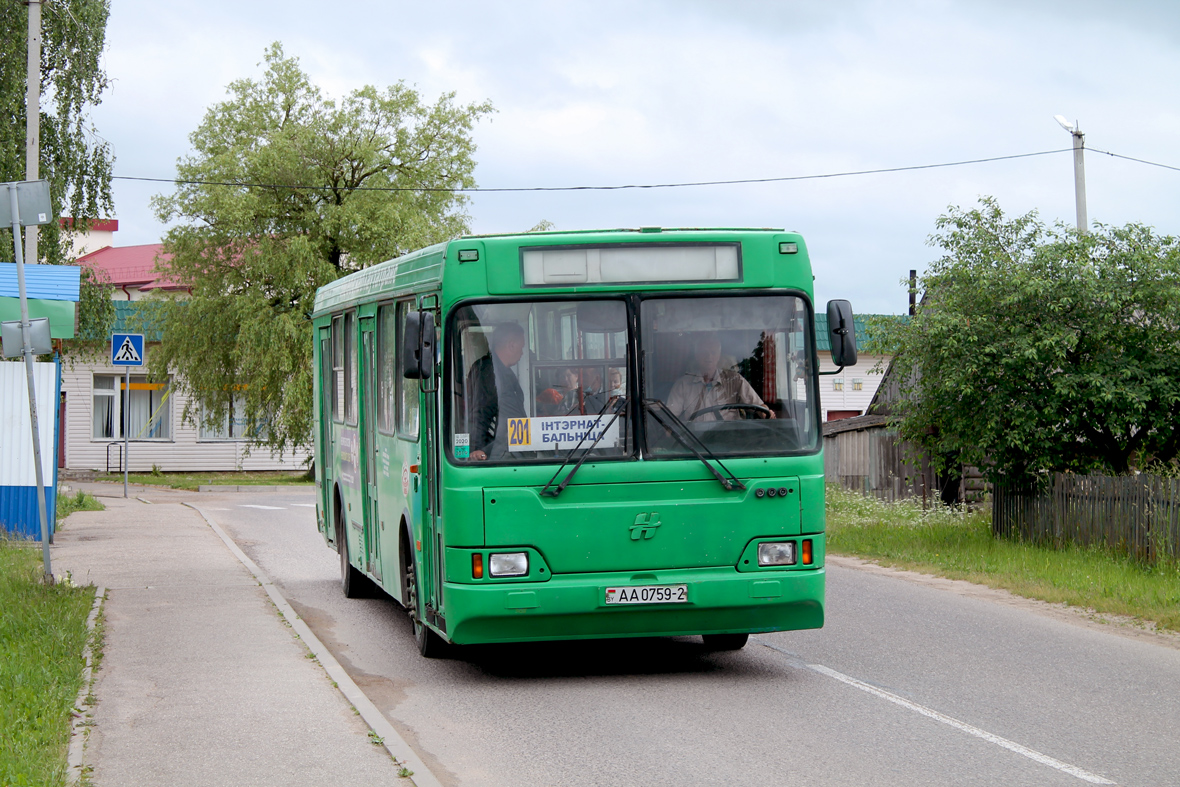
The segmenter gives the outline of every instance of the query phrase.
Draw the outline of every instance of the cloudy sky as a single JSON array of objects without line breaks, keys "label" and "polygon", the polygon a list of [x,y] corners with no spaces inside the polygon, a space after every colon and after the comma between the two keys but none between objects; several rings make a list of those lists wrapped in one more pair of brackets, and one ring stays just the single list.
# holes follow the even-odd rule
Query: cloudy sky
[{"label": "cloudy sky", "polygon": [[[338,97],[364,84],[383,86],[404,79],[430,102],[452,90],[461,102],[491,100],[498,111],[476,128],[478,185],[486,187],[640,184],[800,176],[921,165],[1067,149],[1072,140],[1052,117],[1063,113],[1087,134],[1086,178],[1090,220],[1111,224],[1144,222],[1167,234],[1180,234],[1180,172],[1110,157],[1100,150],[1180,167],[1180,6],[1173,0],[1155,2],[1080,0],[863,1],[651,0],[576,2],[357,1],[348,3],[112,0],[105,63],[112,85],[93,120],[116,154],[116,176],[172,178],[177,158],[189,152],[188,136],[233,79],[258,76],[265,47],[278,40],[328,94]],[[1072,154],[1060,154],[948,168],[760,184],[624,191],[474,195],[469,210],[475,232],[524,231],[544,218],[560,229],[654,226],[778,226],[801,232],[809,243],[816,274],[816,301],[848,297],[858,312],[899,313],[907,306],[901,279],[938,256],[925,242],[948,205],[971,206],[982,195],[994,195],[1009,214],[1037,210],[1047,220],[1075,221]],[[149,198],[168,186],[120,180],[114,186],[119,246],[158,242],[165,229],[151,213]]]}]

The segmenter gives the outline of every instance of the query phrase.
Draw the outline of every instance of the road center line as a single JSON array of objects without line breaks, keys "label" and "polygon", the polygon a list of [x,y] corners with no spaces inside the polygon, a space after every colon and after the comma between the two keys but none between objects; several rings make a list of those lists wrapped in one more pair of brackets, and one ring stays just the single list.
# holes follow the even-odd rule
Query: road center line
[{"label": "road center line", "polygon": [[1116,783],[1080,768],[1063,762],[999,736],[958,720],[892,693],[866,683],[819,664],[809,664],[798,661],[797,655],[762,640],[754,639],[760,644],[770,649],[788,656],[798,665],[841,682],[945,724],[973,736],[1093,784],[1112,785]]},{"label": "road center line", "polygon": [[238,508],[239,507],[251,508],[255,509],[264,510],[286,510],[282,507],[270,506],[266,505],[250,504],[239,504]]}]

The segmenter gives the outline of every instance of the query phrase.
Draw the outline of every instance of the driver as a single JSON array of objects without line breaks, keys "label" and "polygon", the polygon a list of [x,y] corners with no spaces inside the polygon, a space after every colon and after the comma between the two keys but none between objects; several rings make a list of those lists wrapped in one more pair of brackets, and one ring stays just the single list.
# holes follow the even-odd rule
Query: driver
[{"label": "driver", "polygon": [[[721,354],[721,340],[716,334],[704,334],[694,349],[693,356],[696,370],[684,374],[674,385],[668,397],[667,406],[674,414],[683,419],[690,420],[694,414],[703,409],[725,405],[741,404],[764,408],[763,417],[776,417],[745,379],[735,370],[718,368]],[[742,417],[741,409],[736,408],[715,410],[708,414],[710,420],[735,420]]]}]

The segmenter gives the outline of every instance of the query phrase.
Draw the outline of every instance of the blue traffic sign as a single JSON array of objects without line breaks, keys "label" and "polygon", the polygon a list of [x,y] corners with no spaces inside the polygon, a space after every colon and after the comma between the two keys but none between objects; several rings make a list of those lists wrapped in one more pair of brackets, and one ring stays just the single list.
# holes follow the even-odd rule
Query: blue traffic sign
[{"label": "blue traffic sign", "polygon": [[122,334],[116,333],[112,335],[111,348],[111,363],[115,366],[144,366],[144,338],[142,334]]}]

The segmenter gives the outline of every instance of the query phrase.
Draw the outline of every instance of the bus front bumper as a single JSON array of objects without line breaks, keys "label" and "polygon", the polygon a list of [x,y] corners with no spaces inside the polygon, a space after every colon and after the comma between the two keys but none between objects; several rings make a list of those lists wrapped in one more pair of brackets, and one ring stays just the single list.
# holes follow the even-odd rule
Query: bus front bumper
[{"label": "bus front bumper", "polygon": [[[469,584],[447,582],[444,587],[448,639],[455,644],[468,644],[594,638],[664,636],[729,633],[749,633],[820,628],[824,621],[824,568],[743,573],[727,567],[701,569],[663,570],[637,576],[632,572],[555,576],[544,582]],[[688,600],[682,603],[606,605],[606,588],[682,584],[688,587]]]}]

